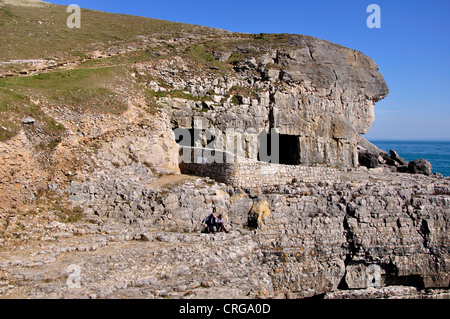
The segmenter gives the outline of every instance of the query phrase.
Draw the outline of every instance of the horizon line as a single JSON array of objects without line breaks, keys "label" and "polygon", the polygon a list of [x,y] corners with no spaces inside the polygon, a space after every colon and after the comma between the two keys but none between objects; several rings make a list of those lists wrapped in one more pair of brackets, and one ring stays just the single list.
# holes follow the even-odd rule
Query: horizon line
[{"label": "horizon line", "polygon": [[367,138],[368,141],[379,142],[450,142],[450,139],[398,139],[380,138]]}]

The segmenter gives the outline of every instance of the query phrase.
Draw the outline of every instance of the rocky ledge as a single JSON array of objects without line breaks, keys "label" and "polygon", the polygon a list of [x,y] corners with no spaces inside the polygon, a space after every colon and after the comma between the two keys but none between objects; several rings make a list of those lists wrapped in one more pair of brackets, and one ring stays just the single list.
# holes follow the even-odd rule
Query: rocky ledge
[{"label": "rocky ledge", "polygon": [[[86,221],[69,224],[54,222],[46,226],[44,231],[29,225],[24,232],[31,237],[16,247],[1,251],[1,272],[0,291],[4,297],[61,298],[304,298],[316,296],[327,298],[449,298],[449,249],[450,179],[444,178],[392,173],[383,169],[341,171],[341,182],[321,184],[298,183],[270,189],[250,190],[238,189],[203,178],[180,175],[166,176],[156,180],[152,187],[140,188],[132,178],[119,184],[112,178],[99,184],[95,179],[84,185],[73,184],[69,191],[74,201],[88,207]],[[203,234],[200,221],[213,211],[224,213],[230,233]],[[270,214],[259,227],[248,222],[253,204],[263,200],[269,202]]]},{"label": "rocky ledge", "polygon": [[[361,136],[359,139],[357,147],[358,153],[359,165],[368,168],[372,168],[383,167],[395,172],[415,174],[421,174],[429,176],[433,174],[432,169],[432,166],[430,162],[424,159],[417,159],[409,162],[405,160],[394,150],[390,150],[389,154],[385,151],[380,149]],[[438,173],[433,173],[436,176],[442,177],[442,174]]]}]

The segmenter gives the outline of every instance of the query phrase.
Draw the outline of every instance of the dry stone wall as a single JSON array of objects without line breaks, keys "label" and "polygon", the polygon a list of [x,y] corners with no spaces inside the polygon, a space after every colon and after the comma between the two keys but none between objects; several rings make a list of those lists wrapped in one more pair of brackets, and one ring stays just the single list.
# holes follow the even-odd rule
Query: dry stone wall
[{"label": "dry stone wall", "polygon": [[305,182],[338,182],[340,174],[338,169],[323,165],[306,166],[304,165],[290,165],[274,164],[252,160],[240,157],[224,152],[215,151],[215,158],[223,159],[222,163],[212,162],[209,157],[211,150],[199,148],[182,147],[182,153],[191,161],[183,162],[181,157],[180,168],[182,173],[208,177],[220,182],[237,187],[246,188],[260,188],[281,185],[286,185],[296,181]]}]

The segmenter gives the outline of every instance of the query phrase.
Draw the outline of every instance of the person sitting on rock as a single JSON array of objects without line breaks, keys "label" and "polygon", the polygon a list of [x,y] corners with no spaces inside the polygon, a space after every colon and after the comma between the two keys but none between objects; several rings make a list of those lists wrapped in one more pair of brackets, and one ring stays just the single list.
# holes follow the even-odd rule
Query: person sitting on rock
[{"label": "person sitting on rock", "polygon": [[216,220],[216,222],[217,228],[219,232],[224,231],[225,233],[229,233],[229,231],[225,228],[224,223],[223,215],[221,213]]},{"label": "person sitting on rock", "polygon": [[214,213],[213,213],[210,215],[202,221],[202,226],[206,226],[204,232],[209,233],[215,233],[214,227],[218,228],[216,221],[216,217]]}]

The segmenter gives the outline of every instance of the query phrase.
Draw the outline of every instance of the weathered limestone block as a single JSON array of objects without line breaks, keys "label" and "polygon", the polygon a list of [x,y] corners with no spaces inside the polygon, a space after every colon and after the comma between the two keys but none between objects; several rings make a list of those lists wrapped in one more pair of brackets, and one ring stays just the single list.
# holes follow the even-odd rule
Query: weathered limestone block
[{"label": "weathered limestone block", "polygon": [[264,222],[270,215],[270,210],[269,203],[265,200],[261,200],[255,203],[254,203],[249,213],[249,223],[250,225],[254,225],[258,228],[260,228],[263,226]]},{"label": "weathered limestone block", "polygon": [[413,174],[418,174],[431,175],[432,171],[432,167],[430,162],[426,160],[422,159],[416,159],[418,160],[410,161],[408,164],[408,171]]},{"label": "weathered limestone block", "polygon": [[375,288],[379,288],[385,285],[385,272],[380,266],[375,264],[369,265],[363,264],[359,264],[347,265],[346,270],[345,281],[349,289],[360,289],[372,287]]}]

